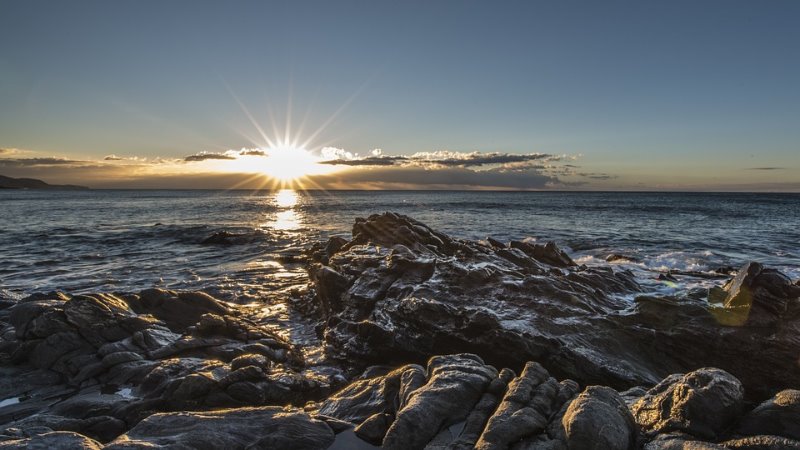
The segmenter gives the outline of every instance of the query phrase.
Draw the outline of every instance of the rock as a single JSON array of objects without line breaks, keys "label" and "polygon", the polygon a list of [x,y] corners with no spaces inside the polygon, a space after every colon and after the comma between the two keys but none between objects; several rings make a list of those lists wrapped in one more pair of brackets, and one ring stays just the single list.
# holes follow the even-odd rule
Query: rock
[{"label": "rock", "polygon": [[263,370],[268,369],[270,365],[270,361],[264,355],[256,354],[247,354],[236,357],[232,360],[230,364],[232,369],[235,370],[245,367],[250,366],[261,368]]},{"label": "rock", "polygon": [[568,449],[616,449],[620,450],[633,448],[636,442],[638,432],[636,424],[631,414],[623,400],[615,390],[606,387],[598,386],[589,386],[569,405],[562,419],[562,423]]},{"label": "rock", "polygon": [[723,287],[727,294],[723,301],[724,309],[718,311],[718,319],[725,325],[739,326],[747,324],[757,326],[770,326],[791,309],[796,310],[800,304],[800,288],[792,284],[791,280],[776,270],[764,268],[760,263],[752,262],[745,265],[730,282]]},{"label": "rock", "polygon": [[611,253],[604,259],[608,262],[639,262],[639,259],[631,256],[614,253]]},{"label": "rock", "polygon": [[540,365],[530,361],[525,367],[521,375],[509,383],[507,391],[500,404],[486,425],[485,429],[474,448],[483,450],[507,448],[511,444],[527,436],[541,434],[545,429],[550,417],[561,405],[555,405],[555,401],[559,388],[558,382],[549,376],[548,372]]},{"label": "rock", "polygon": [[[363,422],[368,418],[377,414],[389,414],[394,415],[397,409],[396,405],[400,403],[399,399],[402,379],[408,380],[421,378],[423,384],[425,379],[425,370],[419,365],[408,365],[397,369],[384,376],[373,377],[356,381],[322,402],[316,413],[358,424]],[[405,387],[403,399],[420,386],[416,385],[411,388]]]},{"label": "rock", "polygon": [[681,433],[669,433],[658,435],[656,438],[644,445],[643,450],[726,450],[726,447],[714,443],[698,441],[692,436]]},{"label": "rock", "polygon": [[721,443],[722,448],[730,449],[753,450],[800,450],[800,441],[776,436],[753,436],[737,439],[729,440]]},{"label": "rock", "polygon": [[443,428],[464,420],[480,398],[490,382],[498,376],[496,369],[485,365],[481,359],[473,355],[462,354],[458,355],[440,356],[429,359],[427,370],[428,382],[411,393],[405,406],[397,412],[396,418],[385,435],[382,447],[387,450],[422,449]]},{"label": "rock", "polygon": [[470,413],[465,422],[464,427],[458,437],[449,447],[454,450],[466,450],[473,449],[480,438],[488,421],[497,408],[506,392],[509,383],[515,376],[514,372],[507,368],[501,370],[497,378],[492,381],[486,391]]},{"label": "rock", "polygon": [[245,408],[206,412],[188,412],[155,414],[140,422],[125,434],[104,447],[109,450],[119,449],[188,448],[208,449],[221,448],[237,449],[252,448],[284,448],[316,450],[325,449],[334,442],[334,432],[324,421],[317,420],[300,411],[275,407]]},{"label": "rock", "polygon": [[101,444],[93,440],[79,434],[72,432],[67,432],[59,431],[46,433],[23,439],[0,441],[0,449],[37,449],[60,450],[99,450],[103,448]]},{"label": "rock", "polygon": [[355,428],[354,431],[357,436],[369,443],[380,446],[389,428],[394,420],[394,416],[386,413],[376,413],[368,418]]},{"label": "rock", "polygon": [[761,435],[775,435],[800,441],[800,390],[784,390],[775,395],[772,399],[767,400],[744,416],[736,428],[735,434],[748,436]]},{"label": "rock", "polygon": [[511,241],[510,246],[521,250],[529,256],[539,261],[552,266],[559,267],[568,267],[577,265],[572,259],[553,242],[548,242],[545,244],[532,244],[527,242],[515,241]]},{"label": "rock", "polygon": [[[338,358],[376,364],[395,364],[423,360],[442,353],[475,353],[496,367],[521,367],[528,361],[538,361],[558,378],[570,378],[584,385],[601,384],[620,390],[654,384],[669,374],[687,372],[705,366],[720,367],[742,380],[750,400],[763,400],[782,388],[800,389],[800,366],[795,364],[800,322],[793,318],[799,313],[794,286],[776,272],[764,268],[750,283],[757,302],[750,321],[734,329],[729,323],[737,308],[724,306],[728,291],[743,291],[728,287],[718,305],[690,296],[678,298],[645,296],[631,272],[614,267],[578,267],[556,246],[517,241],[508,246],[455,239],[436,232],[409,217],[388,213],[357,220],[353,228],[353,239],[342,246],[339,240],[330,247],[340,249],[329,257],[318,251],[309,268],[313,295],[302,309],[319,313],[325,322],[320,326],[329,354]],[[634,305],[624,298],[638,296]]]},{"label": "rock", "polygon": [[730,374],[722,370],[713,368],[704,368],[685,374],[676,374],[668,377],[651,389],[632,406],[632,412],[643,431],[650,433],[664,433],[674,431],[684,432],[700,438],[714,439],[736,419],[742,409],[744,393],[741,383]]}]

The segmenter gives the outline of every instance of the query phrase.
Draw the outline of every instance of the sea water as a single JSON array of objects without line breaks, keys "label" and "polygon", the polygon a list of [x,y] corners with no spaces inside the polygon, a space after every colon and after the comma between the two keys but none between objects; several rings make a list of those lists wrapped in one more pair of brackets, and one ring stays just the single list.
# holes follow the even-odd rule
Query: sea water
[{"label": "sea water", "polygon": [[[675,293],[720,281],[685,276],[677,282],[656,282],[658,274],[671,270],[708,272],[754,260],[779,269],[794,279],[800,278],[800,194],[704,193],[398,191],[303,191],[103,190],[76,191],[0,190],[0,297],[19,297],[35,292],[59,290],[75,294],[90,292],[133,292],[152,287],[203,290],[226,300],[245,303],[262,300],[307,282],[300,255],[305,247],[333,235],[349,236],[354,219],[386,211],[406,214],[452,236],[467,239],[531,239],[556,242],[579,263],[605,266],[608,254],[620,254],[629,258],[610,263],[620,270],[631,269],[644,284],[660,292]],[[220,230],[235,234],[234,245],[204,244],[204,240]]]}]

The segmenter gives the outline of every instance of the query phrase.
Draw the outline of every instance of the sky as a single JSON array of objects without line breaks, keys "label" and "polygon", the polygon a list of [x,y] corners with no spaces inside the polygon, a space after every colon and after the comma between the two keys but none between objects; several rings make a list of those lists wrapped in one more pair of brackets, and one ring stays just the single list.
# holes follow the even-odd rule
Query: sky
[{"label": "sky", "polygon": [[88,1],[58,2],[2,0],[0,4],[0,174],[103,188],[253,188],[277,181],[327,189],[357,188],[800,191],[800,2],[793,0],[548,1],[490,2],[464,1],[294,1],[290,2],[242,1]]}]

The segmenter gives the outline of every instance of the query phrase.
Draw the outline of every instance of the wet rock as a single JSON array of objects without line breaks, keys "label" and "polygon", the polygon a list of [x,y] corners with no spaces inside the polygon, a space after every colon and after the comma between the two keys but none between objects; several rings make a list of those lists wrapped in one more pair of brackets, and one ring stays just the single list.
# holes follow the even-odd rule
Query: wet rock
[{"label": "wet rock", "polygon": [[527,436],[540,434],[546,429],[549,417],[562,405],[555,405],[555,401],[559,388],[558,382],[550,376],[546,370],[535,362],[529,362],[519,377],[510,382],[506,393],[497,409],[489,420],[475,448],[483,450],[506,448],[511,444]]},{"label": "wet rock", "polygon": [[[668,375],[714,365],[739,377],[752,401],[771,396],[780,388],[800,388],[800,368],[795,364],[800,326],[795,288],[776,272],[765,269],[739,285],[753,286],[754,312],[743,326],[733,329],[730,320],[737,312],[736,302],[724,303],[729,291],[743,291],[729,286],[717,304],[693,297],[673,298],[640,295],[642,290],[630,272],[613,267],[578,267],[556,246],[516,241],[509,246],[460,240],[436,232],[409,217],[388,213],[357,220],[353,230],[353,239],[324,261],[317,258],[309,267],[314,297],[306,309],[320,312],[325,322],[320,328],[331,356],[371,363],[398,364],[443,353],[473,352],[497,367],[520,367],[528,361],[539,362],[560,378],[571,378],[584,385],[599,384],[622,390],[635,386],[653,385]],[[638,296],[633,306],[627,298]]]},{"label": "wet rock", "polygon": [[480,398],[490,382],[498,376],[496,369],[485,365],[481,359],[473,355],[462,354],[433,357],[428,363],[427,372],[429,376],[426,384],[411,393],[405,406],[397,412],[396,418],[388,430],[384,439],[382,448],[389,450],[396,449],[422,449],[443,428],[464,420]]},{"label": "wet rock", "polygon": [[380,446],[389,428],[394,420],[394,416],[386,413],[376,413],[368,418],[355,428],[354,431],[357,436],[369,443]]},{"label": "wet rock", "polygon": [[408,365],[397,369],[384,376],[374,377],[355,381],[343,389],[322,402],[318,410],[319,414],[358,424],[363,422],[368,418],[377,414],[392,414],[396,413],[403,377],[407,380],[402,398],[407,398],[418,386],[408,388],[409,380],[418,379],[425,380],[425,370],[419,365]]},{"label": "wet rock", "polygon": [[791,439],[800,440],[800,390],[783,390],[770,399],[764,402],[744,416],[736,428],[735,433],[740,435],[751,436],[761,434],[780,436]]},{"label": "wet rock", "polygon": [[615,390],[606,387],[598,386],[589,386],[575,400],[571,402],[562,419],[562,424],[568,449],[630,449],[635,445],[638,431],[635,421],[623,400]]},{"label": "wet rock", "polygon": [[546,264],[557,267],[568,267],[577,265],[570,257],[553,242],[548,242],[545,244],[535,244],[522,241],[511,241],[510,246],[513,248],[517,248],[533,258]]},{"label": "wet rock", "polygon": [[463,428],[457,439],[448,446],[453,450],[466,450],[473,449],[480,438],[487,423],[503,398],[510,382],[515,376],[514,372],[507,368],[501,370],[497,378],[492,380],[486,391],[467,417]]},{"label": "wet rock", "polygon": [[671,375],[651,389],[632,406],[632,412],[643,431],[650,433],[663,433],[675,431],[684,432],[704,439],[714,439],[734,421],[742,410],[744,393],[741,383],[730,374],[722,370],[713,368],[704,368],[684,375],[680,374]]},{"label": "wet rock", "polygon": [[738,326],[742,325],[761,326],[773,326],[777,320],[791,310],[800,310],[800,288],[793,285],[790,279],[774,269],[769,269],[758,263],[752,262],[745,265],[730,282],[723,287],[727,294],[722,302],[725,309],[719,311],[718,318],[726,325]]},{"label": "wet rock", "polygon": [[628,255],[619,254],[615,253],[611,253],[604,259],[608,262],[639,262],[639,259]]},{"label": "wet rock", "polygon": [[220,448],[273,448],[277,449],[284,448],[316,450],[328,448],[334,442],[334,432],[324,421],[317,420],[300,411],[275,407],[245,408],[207,412],[162,413],[153,415],[142,421],[126,433],[109,444],[105,449],[201,448],[205,449]]},{"label": "wet rock", "polygon": [[715,443],[699,441],[695,438],[689,435],[682,433],[668,433],[659,435],[654,439],[644,445],[643,450],[724,450],[727,448]]},{"label": "wet rock", "polygon": [[178,292],[159,289],[150,289],[142,291],[139,295],[138,302],[140,312],[150,314],[163,321],[174,331],[181,331],[192,325],[196,324],[204,314],[228,315],[232,313],[230,309],[209,295],[201,292]]},{"label": "wet rock", "polygon": [[76,433],[59,431],[55,432],[46,433],[23,439],[0,441],[0,449],[38,449],[61,450],[99,450],[103,448],[101,444],[91,439]]},{"label": "wet rock", "polygon": [[721,448],[730,449],[753,450],[800,450],[800,441],[777,436],[763,435],[761,436],[753,436],[737,439],[729,440],[721,443]]}]

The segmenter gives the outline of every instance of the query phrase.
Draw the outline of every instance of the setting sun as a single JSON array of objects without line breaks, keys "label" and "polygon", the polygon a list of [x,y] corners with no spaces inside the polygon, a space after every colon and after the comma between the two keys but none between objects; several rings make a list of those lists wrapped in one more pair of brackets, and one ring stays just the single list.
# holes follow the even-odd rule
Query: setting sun
[{"label": "setting sun", "polygon": [[305,176],[322,173],[324,167],[317,163],[321,160],[307,150],[301,147],[281,146],[283,147],[270,148],[265,150],[266,154],[258,169],[263,173],[273,178],[283,181],[291,181]]},{"label": "setting sun", "polygon": [[308,176],[326,174],[337,169],[332,166],[319,163],[324,159],[304,147],[286,145],[236,152],[235,158],[230,160],[210,160],[206,162],[210,169],[218,172],[227,172],[246,173],[264,175],[273,180],[279,182],[281,186],[301,185],[300,180]]}]

